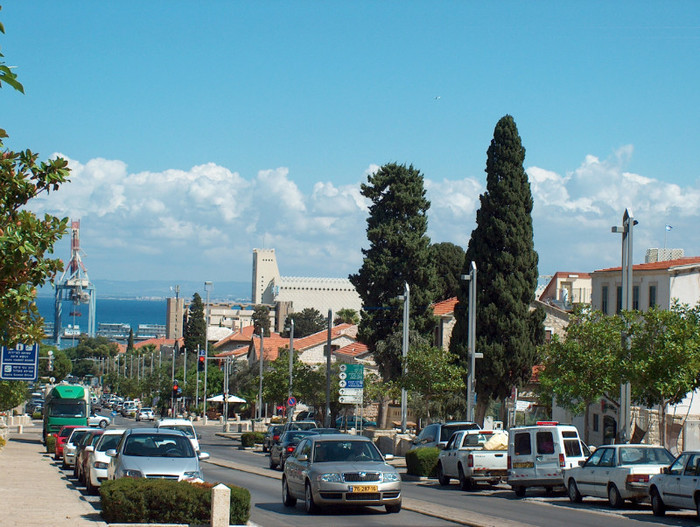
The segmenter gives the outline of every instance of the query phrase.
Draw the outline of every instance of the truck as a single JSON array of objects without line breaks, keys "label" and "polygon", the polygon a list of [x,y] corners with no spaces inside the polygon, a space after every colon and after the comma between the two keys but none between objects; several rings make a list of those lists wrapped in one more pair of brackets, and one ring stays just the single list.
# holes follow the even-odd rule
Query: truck
[{"label": "truck", "polygon": [[497,484],[507,476],[507,433],[501,430],[460,430],[453,434],[445,447],[439,454],[437,468],[437,475],[440,485],[444,486],[449,484],[451,479],[458,479],[462,490],[473,490],[477,484],[484,483],[491,485]]},{"label": "truck", "polygon": [[90,394],[88,388],[80,385],[64,384],[59,384],[50,389],[45,399],[44,409],[43,430],[43,438],[45,443],[47,435],[57,434],[62,426],[67,425],[88,426],[88,420],[90,405]]}]

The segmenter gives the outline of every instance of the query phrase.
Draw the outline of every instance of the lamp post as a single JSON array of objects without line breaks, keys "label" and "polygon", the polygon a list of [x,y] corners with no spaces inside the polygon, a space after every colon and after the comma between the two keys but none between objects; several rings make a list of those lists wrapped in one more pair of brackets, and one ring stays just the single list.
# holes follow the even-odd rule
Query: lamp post
[{"label": "lamp post", "polygon": [[[403,317],[402,340],[402,358],[403,362],[402,373],[405,377],[407,373],[407,358],[409,343],[409,326],[410,304],[410,291],[409,284],[405,281],[404,288],[404,294],[399,296],[398,299],[403,301]],[[407,426],[407,392],[405,388],[402,388],[401,393],[401,430],[405,435]]]},{"label": "lamp post", "polygon": [[207,391],[208,369],[208,329],[210,320],[210,292],[213,285],[211,281],[205,281],[204,284],[207,299],[206,304],[206,309],[205,340],[205,364],[204,368],[205,372],[204,383],[204,391],[203,396],[204,404],[203,408],[204,412],[204,416],[206,419],[207,403]]},{"label": "lamp post", "polygon": [[327,354],[326,359],[326,398],[325,421],[325,427],[331,428],[331,398],[330,394],[331,390],[331,356],[332,334],[332,310],[329,308],[327,321],[328,325],[327,342],[326,350]]},{"label": "lamp post", "polygon": [[469,281],[467,326],[468,336],[467,343],[469,362],[469,369],[467,381],[467,421],[475,422],[474,402],[475,396],[475,360],[478,358],[475,350],[476,334],[476,293],[477,271],[476,264],[473,260],[470,265],[470,269],[469,274],[461,275],[462,280]]},{"label": "lamp post", "polygon": [[259,334],[260,342],[259,365],[259,384],[258,405],[258,409],[257,413],[259,419],[262,419],[263,389],[263,371],[264,349],[264,330],[261,325]]},{"label": "lamp post", "polygon": [[[294,348],[294,330],[295,326],[294,319],[290,319],[290,333],[289,356],[289,378],[288,401],[292,400],[291,399],[293,394],[293,370]],[[289,406],[287,410],[288,412],[288,422],[291,422],[293,414],[293,408]]]},{"label": "lamp post", "polygon": [[[622,226],[613,226],[610,232],[622,234],[622,251],[621,266],[622,282],[621,286],[622,294],[621,309],[627,311],[632,307],[633,297],[633,227],[639,223],[634,219],[632,211],[628,207],[624,213],[622,219]],[[619,433],[619,442],[624,443],[629,442],[631,435],[631,384],[627,382],[621,386],[620,394]],[[624,349],[629,350],[630,340],[626,327],[621,336]]]}]

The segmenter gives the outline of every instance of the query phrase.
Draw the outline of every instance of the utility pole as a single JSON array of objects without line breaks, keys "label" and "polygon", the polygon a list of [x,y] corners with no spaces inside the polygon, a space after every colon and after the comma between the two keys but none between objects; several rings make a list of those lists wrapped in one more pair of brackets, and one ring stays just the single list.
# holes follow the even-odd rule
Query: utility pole
[{"label": "utility pole", "polygon": [[204,389],[203,397],[204,403],[204,415],[206,418],[207,402],[207,391],[208,369],[208,330],[210,319],[210,292],[212,285],[212,281],[205,281],[204,286],[207,294],[206,313],[205,336],[205,366]]},{"label": "utility pole", "polygon": [[462,280],[469,281],[468,292],[468,309],[467,326],[468,336],[467,343],[469,363],[469,369],[467,383],[467,421],[476,422],[474,409],[475,397],[475,385],[476,381],[475,370],[475,362],[476,358],[480,358],[484,355],[477,356],[475,348],[476,338],[476,303],[477,271],[476,264],[473,260],[470,265],[470,270],[468,275],[461,275]]},{"label": "utility pole", "polygon": [[264,350],[264,330],[261,326],[259,335],[260,341],[259,366],[259,383],[258,406],[258,418],[262,421],[263,387],[263,372]]},{"label": "utility pole", "polygon": [[[405,281],[404,288],[404,294],[399,296],[398,298],[403,301],[403,309],[402,358],[403,362],[402,371],[404,378],[407,374],[407,358],[409,343],[409,327],[410,305],[410,291],[409,284]],[[407,393],[406,389],[402,387],[401,392],[401,430],[402,434],[406,434],[407,422]]]},{"label": "utility pole", "polygon": [[327,376],[326,383],[326,397],[325,422],[325,427],[330,428],[331,426],[331,411],[330,406],[331,394],[331,353],[332,331],[332,310],[328,309],[328,319],[327,321],[328,325],[327,344],[326,348],[327,352],[326,363],[326,372]]},{"label": "utility pole", "polygon": [[[289,357],[289,382],[288,397],[288,401],[290,400],[293,394],[293,370],[294,348],[294,333],[295,325],[293,317],[290,321],[290,334]],[[288,406],[287,409],[288,414],[287,417],[287,421],[291,423],[294,410],[293,407]]]}]

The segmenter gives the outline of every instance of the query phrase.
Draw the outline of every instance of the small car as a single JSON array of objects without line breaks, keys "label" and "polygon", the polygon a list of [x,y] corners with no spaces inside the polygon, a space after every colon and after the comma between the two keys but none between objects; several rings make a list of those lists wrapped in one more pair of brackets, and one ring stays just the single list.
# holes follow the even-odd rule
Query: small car
[{"label": "small car", "polygon": [[[332,435],[311,434],[301,440],[294,453],[286,460],[282,482],[283,504],[287,507],[294,507],[299,499],[303,500],[306,512],[310,514],[317,512],[320,507],[355,506],[384,506],[388,513],[400,513],[402,503],[400,475],[394,467],[386,463],[385,459],[369,438],[344,434]],[[386,455],[387,461],[394,456]]]},{"label": "small car", "polygon": [[377,422],[369,420],[363,417],[351,415],[349,416],[342,416],[337,418],[335,423],[335,427],[341,429],[345,429],[354,428],[356,429],[372,427],[377,427]]},{"label": "small car", "polygon": [[62,459],[63,452],[65,444],[73,429],[80,427],[77,425],[63,425],[57,434],[53,434],[56,439],[54,457],[55,460],[59,460]]},{"label": "small car", "polygon": [[169,479],[180,481],[186,480],[203,481],[203,476],[199,461],[210,458],[208,453],[195,451],[188,437],[185,433],[178,430],[163,428],[134,428],[125,431],[119,443],[115,449],[110,449],[105,452],[110,459],[107,471],[107,478],[112,480],[124,477]]},{"label": "small car", "polygon": [[92,494],[96,494],[98,489],[107,478],[107,471],[110,459],[106,454],[107,450],[116,448],[125,430],[123,429],[110,429],[105,431],[95,444],[92,451],[88,454],[87,468],[85,471],[85,482],[88,493]]},{"label": "small car", "polygon": [[111,423],[111,419],[106,416],[97,415],[96,413],[91,413],[88,419],[88,426],[95,427],[105,428]]},{"label": "small car", "polygon": [[663,468],[671,464],[674,458],[670,452],[662,446],[642,444],[617,444],[601,446],[584,462],[578,467],[571,468],[564,471],[564,478],[570,501],[576,503],[581,502],[583,496],[607,497],[612,508],[621,508],[626,500],[638,502],[647,498],[649,494],[649,483],[652,476],[661,473]]},{"label": "small car", "polygon": [[273,444],[279,441],[280,435],[283,429],[284,429],[284,425],[270,425],[264,437],[263,442],[263,452],[268,452]]},{"label": "small car", "polygon": [[135,421],[148,420],[153,421],[155,418],[152,407],[142,407],[136,414]]},{"label": "small car", "polygon": [[662,473],[652,476],[649,482],[649,495],[651,500],[652,510],[655,516],[664,516],[667,509],[688,509],[695,510],[700,519],[700,451],[687,451],[681,453],[669,467],[663,468]]},{"label": "small car", "polygon": [[62,455],[63,459],[62,468],[66,469],[74,466],[77,447],[79,442],[85,434],[96,428],[86,427],[77,427],[73,428],[64,446]]},{"label": "small car", "polygon": [[458,430],[476,430],[480,429],[478,424],[471,422],[449,422],[445,423],[432,423],[426,426],[413,441],[414,448],[437,447],[443,450],[453,433]]},{"label": "small car", "polygon": [[198,452],[200,448],[197,434],[192,422],[187,419],[175,418],[167,418],[157,421],[156,428],[161,429],[168,429],[181,431],[188,437],[194,449]]},{"label": "small car", "polygon": [[273,444],[270,449],[269,468],[274,469],[279,466],[281,470],[284,470],[285,461],[292,453],[300,441],[305,437],[316,434],[311,430],[290,430],[281,435],[279,442]]},{"label": "small car", "polygon": [[84,479],[85,469],[87,465],[87,460],[89,453],[93,450],[93,446],[104,432],[103,429],[94,428],[86,434],[83,437],[77,446],[74,467],[73,475],[79,482],[84,483]]}]

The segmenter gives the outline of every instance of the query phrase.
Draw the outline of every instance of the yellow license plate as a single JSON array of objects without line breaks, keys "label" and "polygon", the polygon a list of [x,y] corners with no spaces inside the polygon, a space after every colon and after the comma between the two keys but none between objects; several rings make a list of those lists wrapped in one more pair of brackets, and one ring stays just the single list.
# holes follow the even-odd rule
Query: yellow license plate
[{"label": "yellow license plate", "polygon": [[378,486],[374,485],[354,485],[349,488],[349,492],[354,493],[376,493],[378,490]]},{"label": "yellow license plate", "polygon": [[532,462],[520,462],[518,463],[513,463],[513,468],[532,468],[534,467],[534,463]]}]

